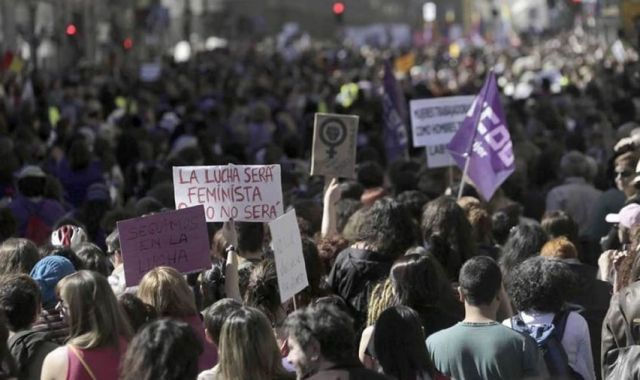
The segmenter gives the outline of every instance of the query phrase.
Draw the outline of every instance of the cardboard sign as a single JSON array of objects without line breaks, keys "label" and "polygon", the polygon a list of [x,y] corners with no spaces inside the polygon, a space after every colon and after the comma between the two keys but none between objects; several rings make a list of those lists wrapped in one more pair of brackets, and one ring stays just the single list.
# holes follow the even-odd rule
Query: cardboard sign
[{"label": "cardboard sign", "polygon": [[442,144],[434,146],[425,146],[427,161],[427,168],[435,168],[453,166],[455,165],[455,162],[451,156],[448,152],[446,148],[446,144]]},{"label": "cardboard sign", "polygon": [[187,273],[205,269],[210,267],[208,231],[205,220],[203,207],[199,206],[132,219],[117,222],[124,265],[125,280],[128,287],[137,285],[145,274],[152,269],[161,266],[170,266],[183,273]]},{"label": "cardboard sign", "polygon": [[281,301],[283,303],[308,286],[308,282],[304,258],[302,250],[302,244],[298,225],[295,210],[292,209],[281,217],[269,223],[271,234],[278,280],[278,284]]},{"label": "cardboard sign", "polygon": [[445,97],[430,99],[422,99],[410,101],[410,110],[412,127],[413,143],[414,147],[431,146],[442,144],[448,144],[458,130],[460,124],[464,119],[475,97],[473,96],[457,96],[455,97]]},{"label": "cardboard sign", "polygon": [[220,166],[173,167],[173,173],[174,193],[176,208],[181,209],[197,205],[203,205],[205,209],[206,221],[211,222],[229,221],[232,217],[235,221],[267,222],[275,219],[283,214],[283,207],[281,181],[281,170],[279,165],[227,165]]},{"label": "cardboard sign", "polygon": [[330,177],[355,178],[355,166],[358,118],[357,116],[349,115],[327,114],[315,113],[311,171],[311,175],[323,175]]}]

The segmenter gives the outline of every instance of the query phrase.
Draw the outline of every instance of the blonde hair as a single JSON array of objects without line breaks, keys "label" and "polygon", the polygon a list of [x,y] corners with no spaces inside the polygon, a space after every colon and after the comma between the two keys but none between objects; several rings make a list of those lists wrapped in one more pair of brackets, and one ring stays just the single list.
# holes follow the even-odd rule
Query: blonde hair
[{"label": "blonde hair", "polygon": [[555,238],[545,243],[541,250],[540,256],[550,258],[564,259],[568,259],[577,258],[578,254],[575,245],[569,240],[566,237],[562,236],[561,237]]},{"label": "blonde hair", "polygon": [[81,349],[89,349],[107,346],[118,346],[120,338],[128,339],[132,336],[131,328],[108,282],[105,277],[93,271],[81,270],[62,279],[57,286],[58,296],[67,307],[66,311],[70,329],[70,337],[68,343]]},{"label": "blonde hair", "polygon": [[375,324],[380,314],[389,307],[395,305],[396,301],[396,297],[391,280],[388,278],[376,285],[371,293],[369,301],[367,317],[367,326],[371,326]]},{"label": "blonde hair", "polygon": [[195,302],[195,298],[188,284],[181,274],[173,268],[164,266],[155,268],[145,274],[140,283],[138,288],[137,295],[142,301],[154,307],[160,317],[169,317],[180,318],[193,316],[198,314]]},{"label": "blonde hair", "polygon": [[222,327],[219,350],[220,356],[219,369],[223,379],[241,379],[264,380],[291,378],[282,366],[282,360],[275,337],[268,319],[260,310],[252,307],[243,307],[230,315]]}]

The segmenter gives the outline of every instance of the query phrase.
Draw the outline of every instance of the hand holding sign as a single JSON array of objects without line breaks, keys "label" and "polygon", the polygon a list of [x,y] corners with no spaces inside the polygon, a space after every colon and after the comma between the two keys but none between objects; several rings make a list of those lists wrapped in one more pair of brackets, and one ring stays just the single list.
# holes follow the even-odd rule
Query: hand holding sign
[{"label": "hand holding sign", "polygon": [[358,117],[353,115],[321,114],[315,114],[311,175],[324,175],[328,177],[334,177],[353,178],[355,175],[355,158],[358,122]]}]

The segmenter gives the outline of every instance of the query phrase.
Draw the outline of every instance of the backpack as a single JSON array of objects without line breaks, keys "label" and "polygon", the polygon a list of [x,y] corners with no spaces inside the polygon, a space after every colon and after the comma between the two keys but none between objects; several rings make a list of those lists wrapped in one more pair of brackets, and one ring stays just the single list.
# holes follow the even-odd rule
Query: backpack
[{"label": "backpack", "polygon": [[42,207],[41,205],[35,212],[30,211],[29,217],[28,217],[25,230],[25,235],[24,237],[32,241],[39,246],[48,243],[50,240],[52,231],[53,231],[52,227],[47,224],[39,214]]},{"label": "backpack", "polygon": [[511,318],[511,325],[512,329],[521,333],[532,337],[536,342],[538,347],[541,351],[549,373],[553,379],[568,379],[583,380],[583,377],[579,374],[569,365],[568,356],[561,343],[564,333],[569,313],[569,311],[561,311],[555,315],[551,325],[533,326],[527,325],[522,319],[518,313]]},{"label": "backpack", "polygon": [[[636,380],[640,378],[640,346],[636,340],[633,333],[630,321],[627,320],[628,314],[624,314],[627,309],[627,297],[621,295],[619,298],[619,312],[621,313],[624,324],[627,346],[611,350],[606,355],[603,365],[604,380],[631,379]],[[612,364],[607,364],[613,362]]]}]

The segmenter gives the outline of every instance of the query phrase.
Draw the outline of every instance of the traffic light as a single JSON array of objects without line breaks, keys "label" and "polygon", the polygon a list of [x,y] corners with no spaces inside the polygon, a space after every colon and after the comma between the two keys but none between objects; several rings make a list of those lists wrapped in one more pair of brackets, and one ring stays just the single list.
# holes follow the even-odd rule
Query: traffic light
[{"label": "traffic light", "polygon": [[337,1],[333,3],[332,7],[332,11],[335,17],[337,23],[340,24],[343,22],[343,16],[346,9],[346,7],[344,3],[340,1]]},{"label": "traffic light", "polygon": [[71,37],[76,35],[77,33],[77,28],[75,24],[71,23],[70,23],[66,26],[65,31],[66,35]]},{"label": "traffic light", "polygon": [[122,45],[125,50],[129,50],[133,48],[133,39],[129,37],[128,37],[123,40]]}]

